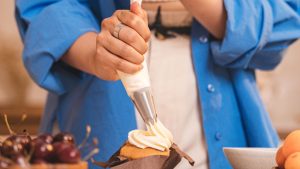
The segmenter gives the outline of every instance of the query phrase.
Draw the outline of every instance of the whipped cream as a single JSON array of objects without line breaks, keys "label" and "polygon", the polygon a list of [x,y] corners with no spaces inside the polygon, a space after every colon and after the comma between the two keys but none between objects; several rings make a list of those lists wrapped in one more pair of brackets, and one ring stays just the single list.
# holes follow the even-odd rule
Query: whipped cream
[{"label": "whipped cream", "polygon": [[141,130],[134,130],[128,133],[128,139],[129,143],[143,149],[147,148],[147,147],[159,150],[159,151],[163,151],[167,150],[172,146],[173,142],[173,136],[169,130],[158,120],[155,124],[147,125],[147,131]]}]

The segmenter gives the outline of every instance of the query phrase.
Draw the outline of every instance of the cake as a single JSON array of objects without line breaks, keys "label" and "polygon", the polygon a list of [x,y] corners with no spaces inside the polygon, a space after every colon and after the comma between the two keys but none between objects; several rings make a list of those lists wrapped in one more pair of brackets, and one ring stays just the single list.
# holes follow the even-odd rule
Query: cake
[{"label": "cake", "polygon": [[122,147],[121,147],[119,155],[126,158],[133,160],[139,159],[151,156],[157,156],[161,155],[162,156],[167,156],[167,158],[170,154],[170,150],[169,149],[164,151],[160,151],[152,148],[148,148],[142,149],[137,147],[133,145],[128,142]]},{"label": "cake", "polygon": [[193,159],[187,155],[187,154],[180,150],[178,146],[174,143],[172,135],[167,128],[165,128],[161,122],[157,120],[157,122],[153,124],[147,125],[147,131],[139,130],[134,130],[128,133],[128,141],[106,162],[99,162],[92,160],[93,163],[104,168],[119,169],[171,169],[175,168],[182,158],[186,158],[192,166],[194,163]]}]

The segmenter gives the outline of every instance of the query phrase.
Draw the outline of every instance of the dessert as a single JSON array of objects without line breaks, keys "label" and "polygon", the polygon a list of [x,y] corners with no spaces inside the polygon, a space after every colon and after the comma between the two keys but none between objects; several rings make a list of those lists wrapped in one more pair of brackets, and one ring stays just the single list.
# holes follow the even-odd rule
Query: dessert
[{"label": "dessert", "polygon": [[95,164],[105,168],[118,169],[172,169],[181,161],[182,157],[186,159],[193,165],[194,161],[186,154],[180,150],[173,140],[173,137],[170,131],[158,120],[153,124],[148,125],[146,131],[140,130],[134,130],[128,133],[128,141],[106,162],[97,162],[93,160],[91,161]]},{"label": "dessert", "polygon": [[[30,136],[26,131],[20,134],[15,133],[11,128],[8,122],[6,114],[4,115],[5,121],[10,134],[6,139],[0,141],[0,169],[22,169],[20,168],[32,169],[87,169],[89,165],[85,161],[95,154],[98,153],[98,149],[96,147],[96,142],[92,145],[87,145],[86,142],[91,132],[91,128],[87,125],[87,130],[86,137],[82,143],[78,146],[75,145],[74,138],[72,134],[66,132],[62,132],[57,134],[53,136],[49,134],[42,134],[34,138]],[[92,148],[91,152],[85,157],[83,159],[80,152],[82,147],[87,148]]]},{"label": "dessert", "polygon": [[136,159],[145,158],[145,157],[157,155],[166,156],[168,157],[170,154],[170,150],[160,151],[152,148],[148,148],[142,149],[135,146],[127,142],[120,150],[120,156],[125,157],[129,159],[136,160]]},{"label": "dessert", "polygon": [[276,156],[276,161],[279,169],[299,169],[300,167],[300,130],[295,130],[297,131],[294,131],[287,136],[283,144],[278,150]]}]

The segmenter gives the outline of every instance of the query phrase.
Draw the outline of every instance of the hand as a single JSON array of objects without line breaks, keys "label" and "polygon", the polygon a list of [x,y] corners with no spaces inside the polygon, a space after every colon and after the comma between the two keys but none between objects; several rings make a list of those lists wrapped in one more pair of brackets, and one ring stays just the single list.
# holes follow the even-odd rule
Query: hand
[{"label": "hand", "polygon": [[[142,65],[141,64],[144,60],[143,54],[145,54],[148,48],[147,43],[151,35],[151,33],[148,27],[148,24],[146,12],[142,9],[136,3],[131,5],[131,10],[117,10],[112,16],[108,18],[103,20],[101,26],[101,31],[97,37],[96,55],[92,58],[91,63],[93,67],[93,71],[95,75],[104,80],[118,80],[119,78],[116,70],[126,73],[132,74],[142,69]],[[113,35],[116,28],[120,23],[123,25],[118,34],[119,38],[114,37]]]}]

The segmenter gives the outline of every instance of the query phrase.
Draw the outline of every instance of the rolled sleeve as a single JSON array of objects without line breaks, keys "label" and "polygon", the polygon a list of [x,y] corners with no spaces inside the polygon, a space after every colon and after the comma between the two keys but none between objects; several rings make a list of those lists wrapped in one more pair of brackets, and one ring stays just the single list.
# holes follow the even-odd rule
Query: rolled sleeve
[{"label": "rolled sleeve", "polygon": [[226,31],[225,36],[222,41],[214,40],[211,43],[211,50],[215,63],[230,68],[242,68],[246,69],[251,68],[255,69],[255,68],[267,70],[272,69],[280,63],[283,51],[293,42],[300,37],[300,26],[299,9],[299,3],[294,5],[294,9],[290,4],[282,0],[270,1],[256,0],[249,1],[239,0],[224,0],[224,2],[227,14]]},{"label": "rolled sleeve", "polygon": [[46,89],[57,94],[63,94],[76,85],[82,79],[82,72],[74,69],[60,61],[60,59],[70,47],[78,37],[88,32],[99,32],[99,26],[91,11],[88,7],[87,3],[80,2],[73,0],[54,1],[50,0],[39,1],[35,0],[25,2],[21,0],[16,2],[19,17],[25,24],[27,26],[19,29],[25,29],[23,39],[24,43],[23,60],[26,68],[30,75],[37,84]]}]

